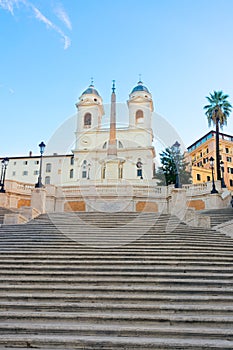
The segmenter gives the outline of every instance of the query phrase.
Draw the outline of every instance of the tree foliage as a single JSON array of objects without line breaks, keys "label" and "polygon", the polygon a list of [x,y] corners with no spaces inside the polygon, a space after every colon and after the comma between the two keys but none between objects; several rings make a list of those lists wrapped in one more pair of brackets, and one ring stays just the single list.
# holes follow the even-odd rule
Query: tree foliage
[{"label": "tree foliage", "polygon": [[216,125],[217,118],[220,126],[222,129],[223,125],[227,125],[227,118],[229,117],[232,107],[228,100],[227,100],[229,96],[221,91],[214,91],[212,95],[210,92],[210,96],[206,97],[209,103],[209,104],[203,107],[203,108],[206,112],[205,113],[207,117],[209,128],[213,122],[214,125]]},{"label": "tree foliage", "polygon": [[191,183],[191,172],[186,169],[189,163],[185,161],[184,154],[181,154],[180,149],[177,153],[172,145],[171,147],[167,147],[164,151],[160,153],[160,158],[161,166],[157,170],[155,174],[155,178],[159,180],[158,183],[159,186],[174,184],[176,183],[176,176],[178,175],[181,184],[186,184]]}]

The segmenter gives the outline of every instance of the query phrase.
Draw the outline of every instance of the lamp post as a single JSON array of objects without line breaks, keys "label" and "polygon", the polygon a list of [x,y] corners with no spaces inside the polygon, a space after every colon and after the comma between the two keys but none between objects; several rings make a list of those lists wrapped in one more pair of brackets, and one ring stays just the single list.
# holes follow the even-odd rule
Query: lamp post
[{"label": "lamp post", "polygon": [[175,171],[176,178],[175,181],[175,188],[182,188],[182,186],[180,182],[179,169],[179,157],[180,149],[180,145],[178,141],[176,141],[174,145],[172,147],[174,151],[175,155],[174,153],[175,168],[176,166]]},{"label": "lamp post", "polygon": [[210,165],[212,172],[212,187],[211,194],[219,193],[218,192],[216,189],[214,179],[214,158],[211,156],[209,160],[210,161]]},{"label": "lamp post", "polygon": [[224,162],[222,161],[220,162],[221,172],[221,186],[222,188],[226,188],[226,185],[224,179]]},{"label": "lamp post", "polygon": [[39,144],[40,152],[41,156],[40,157],[40,165],[39,172],[38,181],[35,185],[35,188],[41,188],[43,187],[42,180],[42,159],[44,151],[44,150],[46,146],[43,141]]},{"label": "lamp post", "polygon": [[2,160],[2,167],[1,178],[0,189],[0,193],[5,193],[5,189],[4,187],[5,181],[6,169],[8,165],[9,161],[9,159],[10,158],[6,157]]}]

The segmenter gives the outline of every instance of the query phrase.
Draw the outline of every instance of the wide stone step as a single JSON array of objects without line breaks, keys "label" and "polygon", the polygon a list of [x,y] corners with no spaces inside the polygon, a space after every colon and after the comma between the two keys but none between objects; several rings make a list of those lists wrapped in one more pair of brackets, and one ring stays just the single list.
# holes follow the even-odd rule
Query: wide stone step
[{"label": "wide stone step", "polygon": [[[36,323],[42,321],[46,322],[46,332],[48,329],[48,322],[52,322],[53,326],[55,322],[59,323],[62,322],[69,325],[69,323],[80,322],[107,323],[112,322],[115,324],[124,324],[131,323],[140,325],[143,321],[144,325],[152,324],[155,325],[161,325],[161,323],[169,325],[180,326],[190,325],[195,326],[201,326],[222,327],[226,327],[231,328],[233,325],[233,316],[229,315],[200,315],[192,314],[191,312],[187,315],[176,313],[163,313],[161,312],[157,314],[149,313],[124,311],[122,310],[118,312],[106,311],[80,312],[59,312],[51,311],[45,312],[24,310],[24,311],[0,311],[0,322],[7,322],[11,326],[11,321],[21,323],[26,322],[30,327],[35,320]],[[5,325],[0,325],[0,334],[4,326]]]},{"label": "wide stone step", "polygon": [[35,332],[36,327],[38,330],[38,334],[48,335],[50,333],[56,335],[62,334],[65,336],[70,335],[72,340],[72,335],[87,335],[89,336],[94,335],[126,337],[138,334],[138,337],[142,337],[146,336],[153,337],[153,336],[164,337],[170,336],[176,338],[188,339],[190,337],[197,337],[217,339],[220,337],[224,339],[232,340],[233,332],[230,327],[224,329],[215,327],[208,327],[204,324],[202,328],[197,325],[187,325],[181,328],[175,325],[148,325],[144,326],[139,329],[137,325],[128,325],[128,326],[117,324],[100,324],[79,322],[78,324],[70,323],[66,323],[62,325],[55,321],[48,320],[47,324],[39,321],[35,322],[33,319],[31,323],[22,320],[22,324],[18,325],[11,319],[6,325],[0,325],[1,334],[9,330],[9,334],[14,325],[15,333],[22,334],[26,332],[29,334]]},{"label": "wide stone step", "polygon": [[1,301],[0,308],[1,311],[16,311],[20,310],[27,311],[27,310],[39,312],[71,312],[69,313],[78,312],[99,312],[103,311],[110,312],[120,312],[124,313],[129,311],[137,314],[140,312],[151,316],[160,313],[164,313],[184,315],[196,315],[194,314],[203,315],[232,315],[233,307],[232,303],[227,304],[223,303],[218,303],[218,304],[211,302],[205,305],[188,301],[184,306],[183,301],[175,302],[177,303],[171,302],[167,299],[166,303],[161,302],[157,304],[149,303],[141,305],[133,303],[125,305],[122,309],[122,303],[118,303],[113,299],[111,303],[91,302],[92,303],[78,302],[65,302],[65,296],[63,302],[53,301],[28,301],[25,305],[25,301]]},{"label": "wide stone step", "polygon": [[96,291],[85,291],[83,292],[79,291],[63,290],[50,291],[42,290],[30,289],[26,291],[15,288],[7,290],[7,287],[6,290],[0,290],[0,300],[4,302],[9,301],[15,302],[19,301],[28,302],[52,302],[81,303],[86,302],[97,303],[123,303],[124,305],[129,305],[129,303],[140,305],[146,305],[152,303],[181,303],[184,305],[192,303],[208,305],[210,303],[225,305],[233,305],[233,295],[220,293],[216,290],[211,293],[204,294],[202,290],[192,292],[192,290],[189,291],[179,290],[179,294],[175,291],[167,291],[166,294],[163,290],[154,292],[135,292],[131,293],[126,291],[110,292],[104,293]]},{"label": "wide stone step", "polygon": [[95,274],[111,274],[118,275],[133,274],[136,276],[143,274],[147,275],[152,273],[157,275],[162,274],[169,274],[169,276],[176,274],[186,274],[188,275],[197,274],[199,277],[201,272],[202,276],[206,274],[210,274],[212,276],[232,275],[232,271],[232,266],[228,266],[223,269],[222,267],[218,266],[209,265],[209,267],[195,266],[169,266],[165,265],[153,266],[138,266],[126,265],[122,267],[105,265],[101,265],[101,271],[99,266],[86,266],[85,264],[77,266],[75,262],[67,264],[67,262],[53,261],[52,262],[48,261],[43,263],[43,261],[25,261],[21,262],[21,264],[11,260],[7,261],[4,260],[4,262],[0,262],[1,271],[7,273],[11,274],[21,270],[25,271],[25,274],[32,272],[44,273],[46,275],[47,272],[64,273],[67,275],[67,272],[71,273],[86,274],[94,273]]},{"label": "wide stone step", "polygon": [[189,270],[188,275],[186,271],[180,272],[168,271],[150,271],[144,270],[140,272],[136,269],[129,272],[120,270],[118,271],[115,269],[107,271],[97,270],[89,272],[87,271],[78,271],[76,270],[72,271],[68,268],[62,272],[60,269],[57,271],[47,271],[46,269],[42,269],[39,271],[34,271],[37,269],[35,267],[30,270],[22,269],[17,268],[16,271],[11,270],[7,269],[6,270],[2,269],[1,271],[1,275],[4,278],[9,277],[13,277],[17,279],[25,277],[35,278],[44,277],[48,278],[49,277],[53,278],[59,277],[64,279],[64,277],[69,278],[81,278],[81,280],[84,280],[92,278],[103,279],[103,281],[108,278],[120,280],[126,278],[137,280],[140,278],[147,281],[161,279],[175,278],[180,279],[208,279],[206,280],[214,279],[212,280],[226,279],[233,280],[233,272],[228,274],[226,270],[224,273],[208,272],[202,272],[202,274],[190,271]]},{"label": "wide stone step", "polygon": [[139,294],[150,295],[154,293],[163,293],[167,295],[171,293],[179,295],[187,294],[191,294],[214,295],[212,294],[221,295],[233,295],[233,287],[225,284],[223,289],[223,284],[215,285],[205,285],[181,284],[183,285],[174,284],[172,288],[168,288],[168,284],[164,286],[160,284],[148,285],[124,285],[116,286],[118,285],[86,284],[88,285],[81,284],[77,285],[70,283],[58,283],[43,284],[40,282],[36,282],[32,284],[28,282],[29,283],[15,284],[3,282],[0,285],[0,292],[3,291],[7,292],[10,291],[17,292],[22,291],[30,292],[37,291],[42,292],[46,292],[80,293],[93,293],[115,294],[117,293],[122,294],[132,293],[132,295]]},{"label": "wide stone step", "polygon": [[30,335],[20,335],[12,334],[9,336],[2,336],[0,340],[0,345],[7,345],[11,346],[11,350],[16,346],[21,349],[35,348],[50,349],[65,349],[69,350],[73,349],[86,350],[110,350],[114,349],[121,350],[119,349],[142,350],[150,349],[167,350],[185,350],[189,349],[194,350],[199,350],[208,349],[217,350],[221,349],[228,350],[232,350],[233,346],[233,342],[231,340],[213,339],[207,339],[200,336],[199,338],[191,337],[182,338],[172,337],[158,337],[160,336],[152,337],[127,337],[95,336],[71,336],[55,334],[55,335]]}]

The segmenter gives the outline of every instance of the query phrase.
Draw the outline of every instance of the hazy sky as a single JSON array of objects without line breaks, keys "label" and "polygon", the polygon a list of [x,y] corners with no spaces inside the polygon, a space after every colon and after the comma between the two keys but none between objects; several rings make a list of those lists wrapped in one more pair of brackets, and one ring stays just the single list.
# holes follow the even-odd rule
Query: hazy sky
[{"label": "hazy sky", "polygon": [[[202,106],[206,104],[205,96],[214,90],[221,90],[230,95],[229,101],[233,103],[233,0],[227,0],[162,0],[117,0],[91,0],[87,1],[71,0],[0,0],[0,41],[1,47],[0,92],[1,137],[0,156],[26,155],[30,150],[38,154],[38,143],[42,140],[47,144],[62,123],[76,112],[75,104],[83,90],[89,85],[92,75],[96,87],[106,104],[110,101],[112,79],[116,80],[117,101],[125,103],[131,90],[136,85],[140,72],[144,83],[152,93],[156,112],[163,116],[176,130],[187,147],[209,130]],[[228,119],[228,126],[223,129],[225,133],[233,134],[233,115]]]}]

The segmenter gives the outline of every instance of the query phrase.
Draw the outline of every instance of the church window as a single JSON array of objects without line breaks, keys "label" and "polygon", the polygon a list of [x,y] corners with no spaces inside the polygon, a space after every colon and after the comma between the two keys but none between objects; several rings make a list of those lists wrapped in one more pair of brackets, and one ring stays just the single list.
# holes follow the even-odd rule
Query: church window
[{"label": "church window", "polygon": [[74,165],[74,157],[73,155],[70,159],[70,165]]},{"label": "church window", "polygon": [[46,185],[50,184],[50,176],[46,176],[45,179],[45,184],[48,184]]},{"label": "church window", "polygon": [[72,169],[70,169],[70,178],[73,178],[74,176],[74,170]]},{"label": "church window", "polygon": [[143,162],[142,164],[141,158],[138,158],[136,165],[137,171],[137,177],[141,177],[139,178],[143,179],[142,174],[142,168]]},{"label": "church window", "polygon": [[102,168],[102,179],[105,179],[106,173],[106,169],[105,164]]},{"label": "church window", "polygon": [[46,163],[46,172],[51,172],[51,170],[52,164],[50,163]]},{"label": "church window", "polygon": [[90,179],[90,174],[91,164],[86,162],[88,161],[86,160],[84,160],[82,164],[82,178],[85,178]]},{"label": "church window", "polygon": [[106,149],[107,147],[107,141],[106,141],[103,146],[103,149]]},{"label": "church window", "polygon": [[121,141],[118,141],[118,147],[119,149],[124,147],[123,146],[123,145]]},{"label": "church window", "polygon": [[84,127],[86,128],[90,128],[91,126],[91,118],[92,118],[90,113],[86,113],[84,117]]},{"label": "church window", "polygon": [[119,179],[122,179],[123,177],[123,165],[121,162],[119,165],[119,170],[118,168],[119,174]]},{"label": "church window", "polygon": [[141,110],[137,110],[136,115],[136,123],[140,123],[143,122],[144,114],[143,116],[143,111]]}]

